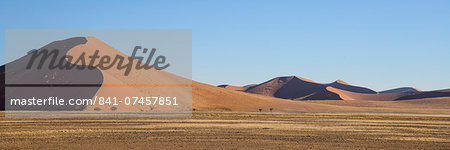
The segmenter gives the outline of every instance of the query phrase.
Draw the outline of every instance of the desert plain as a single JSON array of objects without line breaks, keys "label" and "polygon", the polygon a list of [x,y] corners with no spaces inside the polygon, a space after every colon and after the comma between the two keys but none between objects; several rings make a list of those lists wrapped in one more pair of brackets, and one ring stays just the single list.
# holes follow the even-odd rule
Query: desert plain
[{"label": "desert plain", "polygon": [[[44,118],[22,117],[0,117],[0,149],[94,149],[98,148],[105,149],[450,149],[450,116],[447,111],[448,100],[442,101],[442,98],[434,101],[442,103],[440,109],[431,109],[430,113],[412,113],[396,112],[384,113],[372,111],[378,106],[384,109],[387,102],[377,101],[365,101],[359,104],[355,101],[349,103],[339,103],[335,101],[317,101],[305,102],[339,107],[343,105],[350,107],[367,108],[368,112],[352,112],[348,113],[340,112],[303,112],[291,113],[262,111],[243,112],[225,111],[194,111],[192,117],[80,117]],[[409,106],[416,102],[402,101],[401,104]],[[436,104],[426,104],[431,107]]]}]

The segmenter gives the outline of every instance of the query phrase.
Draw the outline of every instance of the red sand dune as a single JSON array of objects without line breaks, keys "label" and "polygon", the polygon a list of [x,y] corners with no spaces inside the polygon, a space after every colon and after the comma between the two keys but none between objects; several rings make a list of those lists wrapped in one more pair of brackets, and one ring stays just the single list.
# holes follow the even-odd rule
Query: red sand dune
[{"label": "red sand dune", "polygon": [[[178,87],[171,88],[155,86],[147,86],[150,85],[161,85],[165,84],[174,85],[189,85],[190,87],[192,81],[161,70],[152,69],[148,70],[142,69],[141,70],[133,69],[127,77],[123,75],[124,70],[117,69],[116,67],[109,68],[111,69],[100,70],[103,75],[103,82],[100,88],[95,95],[99,97],[118,97],[119,100],[123,100],[126,97],[145,97],[150,96],[177,97],[178,108],[183,107],[182,109],[186,109],[190,111],[191,107],[191,101],[182,101],[189,99],[191,90],[186,88]],[[86,37],[87,41],[85,44],[79,45],[71,49],[67,54],[74,56],[80,56],[84,51],[87,56],[91,56],[96,50],[100,50],[99,56],[109,56],[114,58],[117,55],[127,58],[128,56],[124,54],[100,40],[94,37]],[[151,107],[147,105],[117,105],[114,111],[165,111],[174,109],[174,106],[161,106]],[[95,105],[93,106],[87,106],[85,110],[88,111],[92,111],[99,108],[103,111],[112,111],[110,105]],[[138,87],[128,86],[129,85],[143,85]],[[137,61],[133,61],[134,66],[136,66]],[[119,84],[119,87],[115,86]]]},{"label": "red sand dune", "polygon": [[[46,88],[33,87],[37,90],[31,89],[22,93],[27,98],[42,94],[41,97],[45,97],[54,96],[56,90],[62,89],[57,94],[71,98],[79,98],[86,99],[98,97],[94,105],[82,105],[75,110],[94,111],[171,111],[175,109],[182,111],[191,111],[192,104],[191,101],[192,96],[191,88],[192,81],[170,73],[160,70],[153,69],[147,70],[143,69],[139,70],[133,67],[128,76],[124,76],[124,69],[118,69],[115,66],[108,69],[104,69],[94,70],[98,74],[82,74],[84,70],[72,69],[57,69],[53,70],[45,69],[37,69],[27,70],[24,66],[32,55],[27,55],[17,60],[8,64],[10,70],[6,69],[6,73],[10,75],[8,78],[11,83],[32,84],[38,83],[45,84],[64,84],[68,87],[55,87],[51,90],[45,90]],[[99,49],[98,55],[100,59],[104,56],[109,56],[111,61],[118,56],[124,58],[120,61],[124,64],[132,63],[135,67],[139,62],[127,60],[128,56],[124,54],[100,40],[94,37],[75,37],[48,44],[44,49],[54,49],[58,51],[57,55],[67,62],[81,66],[84,61],[71,60],[63,55],[78,57],[83,56],[92,56]],[[132,104],[123,104],[127,101],[126,97],[177,97],[177,102],[178,106],[170,105],[144,105],[137,103],[130,99]],[[95,89],[90,90],[89,87],[83,87],[73,90],[76,84],[89,84],[95,85]],[[90,93],[81,95],[79,90],[89,90]],[[13,94],[19,95],[13,90],[7,90],[10,97]],[[98,64],[100,60],[96,60],[94,66]],[[90,78],[89,82],[80,82]],[[163,85],[174,85],[174,87],[168,87]],[[106,98],[105,101],[101,100],[100,97]],[[63,110],[73,110],[72,107]],[[53,76],[47,79],[48,74]],[[45,89],[40,92],[36,89]],[[5,101],[5,97],[2,97],[2,101]],[[147,100],[142,99],[143,104]],[[1,77],[5,78],[3,72]],[[41,48],[37,51],[45,50]],[[152,102],[157,102],[153,98]],[[112,102],[104,104],[102,102]],[[3,67],[1,71],[5,72]],[[26,107],[20,107],[22,110]],[[115,101],[114,97],[118,98]],[[172,100],[171,103],[176,103]],[[114,98],[109,100],[107,98]]]},{"label": "red sand dune", "polygon": [[[348,91],[359,93],[377,93],[372,90],[367,88],[350,85],[344,81],[338,80],[334,82],[329,84],[325,84],[319,83],[303,78],[295,76],[287,76],[285,77],[278,77],[263,83],[248,88],[245,92],[258,94],[268,96],[287,99],[306,100],[332,99],[335,100],[340,99],[338,95],[327,90],[326,87],[332,87]],[[241,88],[237,91],[243,91]],[[232,89],[238,89],[236,88],[229,88]]]}]

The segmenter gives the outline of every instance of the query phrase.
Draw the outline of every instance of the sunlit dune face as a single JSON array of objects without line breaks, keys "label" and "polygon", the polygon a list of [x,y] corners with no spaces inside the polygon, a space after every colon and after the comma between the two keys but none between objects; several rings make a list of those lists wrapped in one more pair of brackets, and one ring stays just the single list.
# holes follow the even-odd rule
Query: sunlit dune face
[{"label": "sunlit dune face", "polygon": [[[103,82],[101,87],[97,92],[94,97],[115,97],[122,100],[129,96],[137,97],[160,96],[178,97],[178,102],[181,106],[173,107],[175,106],[157,106],[153,107],[144,105],[137,105],[129,106],[123,105],[115,106],[101,105],[89,106],[85,109],[88,111],[132,111],[172,111],[180,108],[182,109],[189,108],[189,112],[191,109],[191,92],[190,88],[191,80],[186,79],[166,72],[161,70],[151,69],[147,70],[143,69],[137,69],[133,67],[129,74],[130,75],[124,75],[124,70],[114,67],[103,69],[99,68],[103,75]],[[94,37],[86,37],[87,41],[86,44],[79,45],[71,49],[67,54],[71,56],[93,56],[98,49],[98,56],[101,58],[107,56],[111,57],[111,61],[116,57],[124,57],[123,63],[125,64],[129,63],[128,56]],[[134,60],[131,66],[137,66],[138,61]],[[95,66],[100,62],[98,61],[92,66]],[[79,65],[83,64],[77,63]]]}]

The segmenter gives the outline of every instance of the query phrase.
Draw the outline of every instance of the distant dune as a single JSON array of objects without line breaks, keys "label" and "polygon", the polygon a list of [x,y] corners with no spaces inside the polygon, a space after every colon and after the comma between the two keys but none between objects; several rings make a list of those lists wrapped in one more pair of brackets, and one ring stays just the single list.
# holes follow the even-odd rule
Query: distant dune
[{"label": "distant dune", "polygon": [[225,89],[230,89],[238,91],[244,91],[248,89],[248,87],[244,87],[246,86],[242,87],[229,85],[220,85],[217,87],[227,88]]},{"label": "distant dune", "polygon": [[[238,91],[245,91],[245,92],[269,96],[286,99],[301,100],[322,100],[326,99],[331,100],[342,100],[337,93],[334,93],[328,90],[327,87],[331,87],[347,91],[359,93],[371,93],[375,94],[376,92],[370,89],[351,85],[343,81],[339,80],[332,83],[326,84],[315,82],[314,81],[296,76],[286,76],[284,77],[279,77],[275,78],[263,83],[256,85],[250,87],[245,90],[242,86]],[[234,87],[228,89],[238,89]],[[223,87],[222,85],[218,87]]]},{"label": "distant dune", "polygon": [[313,81],[295,76],[288,76],[286,77],[278,77],[268,81],[252,87],[248,88],[245,92],[258,94],[268,96],[287,99],[295,99],[303,97],[314,93],[315,92],[320,91],[324,86],[323,84],[317,83]]},{"label": "distant dune", "polygon": [[251,84],[243,86],[244,87],[252,87],[258,85],[256,84]]},{"label": "distant dune", "polygon": [[450,89],[445,89],[441,90],[436,90],[434,91],[441,92],[450,92]]},{"label": "distant dune", "polygon": [[345,82],[340,80],[327,84],[320,83],[310,80],[295,76],[286,76],[284,77],[278,77],[257,85],[252,86],[247,88],[243,87],[238,87],[227,85],[227,87],[219,86],[230,89],[240,91],[279,98],[295,100],[365,100],[388,101],[410,99],[442,97],[450,96],[450,89],[433,91],[424,92],[414,88],[408,87],[399,88],[378,92],[375,91],[368,88],[351,85]]},{"label": "distant dune", "polygon": [[410,87],[401,87],[403,88],[398,88],[382,91],[378,93],[396,93],[411,92],[421,92],[423,91]]},{"label": "distant dune", "polygon": [[378,93],[368,88],[360,87],[351,85],[343,81],[339,80],[336,81],[332,83],[326,85],[328,86],[339,89],[348,91],[352,92],[361,93]]},{"label": "distant dune", "polygon": [[327,91],[328,90],[331,92],[338,94],[341,99],[346,100],[369,100],[386,101],[390,101],[395,100],[399,98],[411,94],[409,93],[374,93],[376,94],[360,93],[352,92],[335,88],[331,87],[327,87]]},{"label": "distant dune", "polygon": [[409,95],[398,98],[397,100],[402,100],[419,99],[427,98],[442,97],[450,97],[450,90],[439,90],[437,91],[433,91],[419,92],[413,93]]}]

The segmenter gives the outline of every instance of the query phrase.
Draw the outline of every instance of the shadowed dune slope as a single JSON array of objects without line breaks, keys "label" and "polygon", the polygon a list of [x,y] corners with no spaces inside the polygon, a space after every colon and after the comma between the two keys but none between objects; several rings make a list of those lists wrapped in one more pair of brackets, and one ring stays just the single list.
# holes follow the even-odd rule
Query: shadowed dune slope
[{"label": "shadowed dune slope", "polygon": [[298,99],[299,100],[343,100],[339,95],[335,93],[330,91],[325,87],[320,90],[309,95]]},{"label": "shadowed dune slope", "polygon": [[362,93],[378,93],[372,90],[367,88],[361,87],[350,85],[340,80],[338,80],[334,82],[327,85],[338,89],[349,91],[351,92]]},{"label": "shadowed dune slope", "polygon": [[259,85],[248,88],[245,92],[258,94],[262,95],[269,96],[286,99],[295,99],[309,95],[319,91],[323,88],[325,87],[325,85],[306,79],[295,76],[288,76],[286,77],[278,77],[263,83],[259,84]]}]

